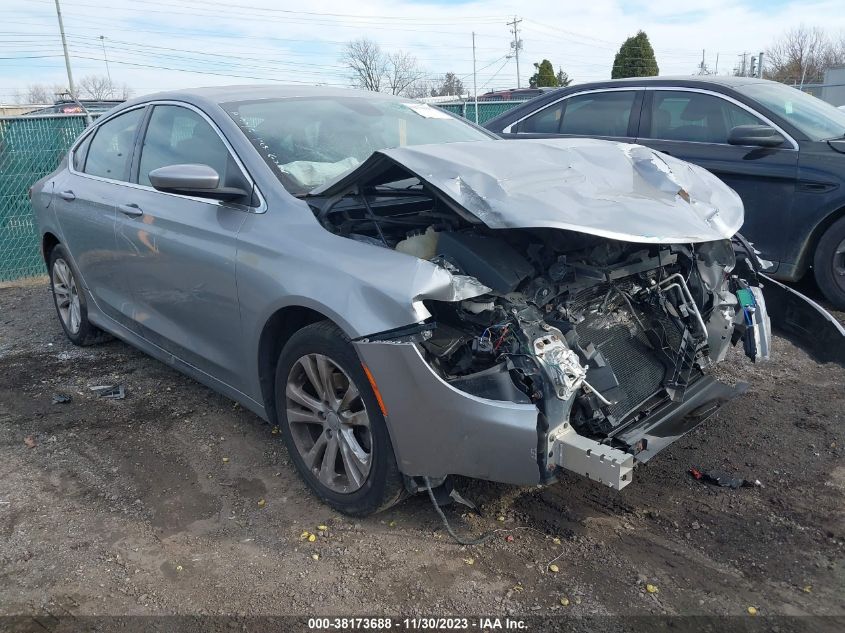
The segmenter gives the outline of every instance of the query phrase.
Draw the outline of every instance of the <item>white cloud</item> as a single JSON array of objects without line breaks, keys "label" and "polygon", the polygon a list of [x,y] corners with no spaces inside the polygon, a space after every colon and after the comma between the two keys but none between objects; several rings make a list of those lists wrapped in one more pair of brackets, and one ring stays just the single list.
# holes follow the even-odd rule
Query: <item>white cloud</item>
[{"label": "white cloud", "polygon": [[[521,79],[524,85],[533,70],[531,63],[546,57],[579,82],[608,78],[614,54],[623,40],[641,28],[649,34],[662,74],[687,74],[695,70],[704,48],[708,64],[712,69],[719,54],[719,71],[730,70],[743,50],[753,54],[765,48],[780,32],[799,23],[818,24],[835,32],[845,28],[845,19],[840,0],[816,0],[773,3],[690,0],[682,4],[674,0],[594,0],[577,4],[543,0],[515,6],[507,2],[474,2],[459,4],[429,4],[405,1],[372,0],[354,5],[336,0],[316,0],[307,5],[261,0],[235,2],[186,0],[178,4],[157,0],[140,3],[127,0],[111,0],[106,6],[94,0],[64,0],[62,4],[75,77],[106,71],[100,35],[104,35],[113,80],[130,85],[137,94],[165,89],[214,84],[290,81],[347,85],[347,74],[339,62],[343,42],[366,35],[389,49],[402,49],[413,53],[433,76],[452,71],[464,76],[472,73],[471,31],[477,32],[479,91],[516,85],[516,61],[504,59],[510,51],[509,15],[522,17]],[[53,0],[5,0],[0,15],[0,59],[0,70],[0,101],[5,101],[29,83],[67,84]]]}]

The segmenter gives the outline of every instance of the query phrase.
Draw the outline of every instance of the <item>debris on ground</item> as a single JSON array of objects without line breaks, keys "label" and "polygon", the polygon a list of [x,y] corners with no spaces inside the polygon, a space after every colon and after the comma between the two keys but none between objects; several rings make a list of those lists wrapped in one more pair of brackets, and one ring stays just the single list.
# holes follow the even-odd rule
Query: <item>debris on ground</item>
[{"label": "debris on ground", "polygon": [[30,435],[24,438],[24,442],[27,447],[31,449],[36,447],[37,446],[37,442],[34,436]]},{"label": "debris on ground", "polygon": [[565,607],[568,606],[569,606],[570,602],[568,598],[567,597],[563,597],[561,598],[560,599],[560,604]]},{"label": "debris on ground", "polygon": [[261,508],[265,507],[266,503],[265,499],[262,498],[258,500],[257,504],[259,508]]},{"label": "debris on ground", "polygon": [[651,594],[654,594],[659,592],[659,588],[655,585],[651,584],[646,584],[646,591]]},{"label": "debris on ground", "polygon": [[100,397],[108,399],[115,399],[117,400],[124,399],[125,395],[124,385],[120,384],[114,385],[101,385],[90,387],[90,391],[94,392]]},{"label": "debris on ground", "polygon": [[66,404],[71,402],[73,398],[69,395],[60,393],[55,393],[52,397],[52,404]]},{"label": "debris on ground", "polygon": [[558,565],[554,564],[550,564],[548,568],[550,572],[554,573],[558,573],[559,571],[559,569]]},{"label": "debris on ground", "polygon": [[749,606],[747,609],[748,614],[752,616],[756,616],[758,614],[758,610],[753,606]]},{"label": "debris on ground", "polygon": [[728,487],[733,489],[737,489],[741,487],[762,487],[760,480],[751,480],[731,475],[725,471],[717,470],[702,471],[695,467],[691,467],[688,472],[694,479],[721,487]]}]

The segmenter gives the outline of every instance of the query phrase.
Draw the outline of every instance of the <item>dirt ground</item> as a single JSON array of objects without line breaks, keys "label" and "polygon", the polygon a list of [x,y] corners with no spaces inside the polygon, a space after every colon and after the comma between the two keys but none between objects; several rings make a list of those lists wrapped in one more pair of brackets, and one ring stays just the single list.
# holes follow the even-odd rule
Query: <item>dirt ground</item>
[{"label": "dirt ground", "polygon": [[[752,606],[762,615],[845,615],[845,369],[818,365],[780,337],[774,340],[774,361],[756,366],[734,351],[719,373],[724,380],[751,382],[749,392],[635,473],[634,482],[620,493],[573,476],[543,490],[460,480],[457,488],[481,507],[479,516],[453,505],[445,510],[456,529],[468,534],[499,530],[487,544],[465,548],[452,543],[426,497],[419,496],[370,519],[354,520],[335,513],[312,497],[296,475],[280,438],[256,416],[119,341],[78,349],[64,339],[45,279],[0,288],[0,615],[45,613],[92,614],[290,614],[306,615],[401,614],[746,615]],[[687,471],[692,466],[720,469],[762,482],[762,487],[718,488],[694,480]],[[124,400],[96,398],[89,386],[122,382],[127,392]],[[71,395],[70,403],[53,403],[54,393]],[[300,538],[304,531],[318,534],[315,543]]]}]

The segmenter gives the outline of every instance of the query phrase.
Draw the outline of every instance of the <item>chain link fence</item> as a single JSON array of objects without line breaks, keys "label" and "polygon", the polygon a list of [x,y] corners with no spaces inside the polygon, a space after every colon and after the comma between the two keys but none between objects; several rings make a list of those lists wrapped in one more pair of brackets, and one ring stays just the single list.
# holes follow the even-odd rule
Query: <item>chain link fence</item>
[{"label": "chain link fence", "polygon": [[[525,102],[525,100],[516,100],[512,101],[478,101],[478,124],[482,125],[497,116]],[[458,103],[442,103],[434,104],[438,107],[463,117],[475,123],[475,102],[471,101]]]},{"label": "chain link fence", "polygon": [[40,253],[39,240],[28,196],[29,186],[55,169],[74,141],[85,128],[86,123],[84,115],[47,115],[43,116],[32,116],[0,117],[0,282],[43,274],[45,269]]}]

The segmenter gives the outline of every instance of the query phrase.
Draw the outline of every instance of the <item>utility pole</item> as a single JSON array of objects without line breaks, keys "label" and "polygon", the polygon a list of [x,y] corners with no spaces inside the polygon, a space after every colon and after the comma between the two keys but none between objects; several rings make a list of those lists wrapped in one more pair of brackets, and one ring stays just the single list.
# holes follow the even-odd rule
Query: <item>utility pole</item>
[{"label": "utility pole", "polygon": [[61,10],[59,0],[55,0],[56,9],[60,31],[68,80],[68,89],[74,99],[76,99],[76,93],[67,45]]},{"label": "utility pole", "polygon": [[742,55],[741,76],[745,77],[746,75],[747,77],[746,70],[747,54],[745,51]]},{"label": "utility pole", "polygon": [[517,88],[521,88],[519,65],[519,52],[522,47],[522,42],[518,36],[518,25],[522,20],[514,16],[513,22],[505,23],[512,27],[513,39],[511,46],[513,50],[516,61],[517,77]]},{"label": "utility pole", "polygon": [[758,56],[758,75],[757,73],[758,78],[762,78],[763,76],[763,65],[764,53],[760,52]]},{"label": "utility pole", "polygon": [[714,71],[714,75],[718,75],[719,55],[719,54],[717,51],[715,66]]},{"label": "utility pole", "polygon": [[475,119],[475,123],[478,124],[479,122],[478,103],[477,86],[476,61],[475,34],[474,31],[472,34],[473,56],[473,85],[474,101]]},{"label": "utility pole", "polygon": [[705,68],[706,66],[705,59],[705,49],[702,49],[702,57],[700,65],[700,70],[699,74],[704,76],[705,72]]},{"label": "utility pole", "polygon": [[111,90],[112,82],[110,72],[109,63],[107,57],[105,43],[105,38],[102,34],[98,37],[100,38],[103,50],[104,60],[107,72],[107,76],[109,81],[110,88]]}]

